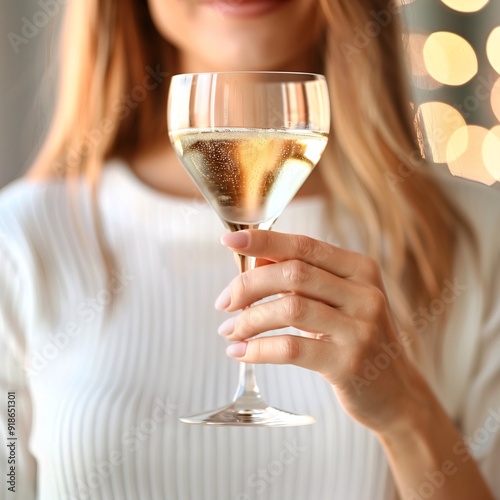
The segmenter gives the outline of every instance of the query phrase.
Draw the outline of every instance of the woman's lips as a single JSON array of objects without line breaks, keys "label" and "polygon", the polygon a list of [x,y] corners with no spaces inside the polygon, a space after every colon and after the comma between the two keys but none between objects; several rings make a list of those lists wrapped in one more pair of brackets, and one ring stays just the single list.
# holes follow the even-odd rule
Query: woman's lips
[{"label": "woman's lips", "polygon": [[208,0],[202,3],[212,8],[224,15],[239,17],[252,17],[266,14],[279,8],[291,0]]}]

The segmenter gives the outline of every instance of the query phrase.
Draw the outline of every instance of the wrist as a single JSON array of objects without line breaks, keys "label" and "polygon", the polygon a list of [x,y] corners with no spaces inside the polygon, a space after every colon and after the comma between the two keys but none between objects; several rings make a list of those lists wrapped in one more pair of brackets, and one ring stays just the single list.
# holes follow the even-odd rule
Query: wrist
[{"label": "wrist", "polygon": [[433,433],[438,429],[443,417],[447,418],[445,414],[444,410],[431,389],[423,377],[419,374],[416,374],[415,380],[411,387],[407,392],[407,396],[401,403],[398,413],[393,420],[382,428],[377,430],[376,434],[379,440],[384,446],[397,447],[401,447],[412,449],[416,446],[423,446],[427,440],[432,438]]},{"label": "wrist", "polygon": [[[417,384],[411,388],[412,395],[403,403],[404,408],[399,416],[381,430],[377,430],[376,434],[386,454],[401,498],[430,498],[424,491],[433,490],[432,498],[454,500],[476,498],[489,499],[493,498],[472,456],[464,457],[462,452],[463,448],[463,437],[428,385]],[[462,443],[460,458],[456,449],[457,443]]]}]

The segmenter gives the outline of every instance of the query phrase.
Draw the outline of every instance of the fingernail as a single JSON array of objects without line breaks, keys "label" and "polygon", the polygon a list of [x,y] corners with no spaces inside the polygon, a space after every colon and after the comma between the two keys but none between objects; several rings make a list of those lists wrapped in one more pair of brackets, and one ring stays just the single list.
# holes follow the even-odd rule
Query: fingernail
[{"label": "fingernail", "polygon": [[230,288],[229,286],[224,289],[216,300],[215,303],[215,308],[218,310],[224,310],[229,307],[229,306],[231,302],[231,297]]},{"label": "fingernail", "polygon": [[233,317],[227,320],[219,326],[218,330],[218,334],[222,336],[228,336],[233,333],[236,319],[237,318]]},{"label": "fingernail", "polygon": [[224,234],[221,239],[221,243],[226,246],[237,249],[243,249],[247,247],[249,243],[249,234],[245,231],[236,231],[238,232]]},{"label": "fingernail", "polygon": [[233,344],[229,345],[226,349],[226,354],[230,357],[235,358],[239,358],[244,356],[246,352],[247,348],[247,342],[240,342]]}]

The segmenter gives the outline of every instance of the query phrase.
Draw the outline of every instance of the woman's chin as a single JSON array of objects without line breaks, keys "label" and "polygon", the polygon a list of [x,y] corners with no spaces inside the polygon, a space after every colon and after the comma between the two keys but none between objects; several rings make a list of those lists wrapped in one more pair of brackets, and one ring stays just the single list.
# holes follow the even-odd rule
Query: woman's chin
[{"label": "woman's chin", "polygon": [[[276,54],[275,57],[269,51],[265,54],[255,54],[250,56],[246,50],[246,54],[231,55],[227,57],[220,57],[216,60],[205,60],[193,58],[189,58],[185,61],[180,61],[180,68],[182,73],[219,72],[246,71],[278,71],[301,72],[313,72],[317,68],[311,64],[315,59],[313,55],[302,59],[295,57],[293,59],[283,58]],[[219,55],[224,51],[219,51]]]}]

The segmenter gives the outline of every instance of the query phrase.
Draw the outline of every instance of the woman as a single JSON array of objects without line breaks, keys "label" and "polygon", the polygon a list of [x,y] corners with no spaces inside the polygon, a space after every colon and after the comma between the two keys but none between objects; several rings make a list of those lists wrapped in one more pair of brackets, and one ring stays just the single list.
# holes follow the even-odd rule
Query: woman
[{"label": "woman", "polygon": [[[62,41],[63,68],[57,111],[51,134],[30,174],[3,191],[1,201],[2,347],[6,355],[1,377],[3,390],[16,394],[16,444],[15,483],[18,498],[223,499],[487,499],[500,496],[500,480],[495,467],[500,459],[500,391],[499,387],[500,317],[495,305],[498,298],[498,196],[487,189],[432,172],[429,167],[415,164],[416,146],[401,62],[398,13],[393,1],[237,0],[190,2],[179,0],[89,0],[69,3]],[[259,257],[262,266],[238,279],[229,253],[217,243],[224,231],[215,214],[203,203],[168,144],[164,120],[169,74],[219,70],[324,71],[329,81],[334,129],[324,158],[270,234],[252,231],[223,236],[225,247]],[[276,406],[317,416],[319,422],[308,427],[271,429],[209,428],[180,424],[177,416],[224,404],[234,388],[237,366],[230,358],[259,364],[261,390]],[[256,333],[287,326],[307,333],[255,339]],[[362,47],[352,40],[370,23],[378,23],[378,36],[366,36]],[[249,303],[278,294],[279,298],[242,312]],[[224,320],[219,332],[232,343],[224,355],[224,341],[213,333]],[[223,290],[213,311],[209,303]],[[240,312],[228,321],[226,312]]]}]

